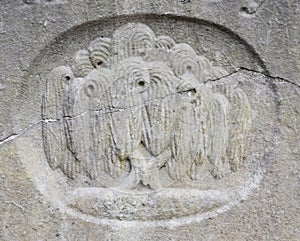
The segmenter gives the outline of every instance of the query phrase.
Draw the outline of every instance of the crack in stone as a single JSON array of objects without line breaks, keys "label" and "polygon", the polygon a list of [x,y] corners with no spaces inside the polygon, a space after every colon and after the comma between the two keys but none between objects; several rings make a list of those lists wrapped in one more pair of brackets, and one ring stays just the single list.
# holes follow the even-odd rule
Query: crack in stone
[{"label": "crack in stone", "polygon": [[[298,88],[300,88],[300,85],[290,80],[286,79],[282,77],[277,76],[273,76],[267,73],[262,72],[255,70],[250,69],[245,67],[240,67],[238,72],[241,70],[245,70],[247,71],[256,73],[261,74],[272,79],[277,79],[283,82],[285,82],[294,86]],[[280,81],[274,81],[277,83]]]},{"label": "crack in stone", "polygon": [[169,97],[172,96],[179,94],[187,93],[187,92],[195,90],[194,88],[190,88],[192,89],[188,89],[177,92],[164,96],[156,98],[154,98],[146,102],[144,102],[140,104],[123,107],[119,107],[109,106],[94,110],[87,110],[78,114],[79,115],[73,116],[63,116],[62,119],[41,119],[45,122],[48,123],[55,122],[59,122],[63,120],[69,120],[76,119],[80,117],[85,115],[85,114],[93,112],[97,113],[101,116],[102,115],[109,114],[122,111],[125,111],[132,108],[138,107],[142,107],[146,105]]},{"label": "crack in stone", "polygon": [[240,72],[241,68],[238,69],[226,75],[213,79],[209,79],[206,81],[202,83],[205,84],[206,84],[210,82],[215,82],[222,79],[229,77],[239,72]]},{"label": "crack in stone", "polygon": [[3,144],[8,143],[14,140],[20,136],[24,134],[29,130],[33,128],[40,123],[44,121],[42,120],[40,120],[30,125],[25,128],[18,134],[15,133],[11,134],[7,137],[1,140],[0,141],[0,146],[5,145]]},{"label": "crack in stone", "polygon": [[0,140],[0,144],[3,143],[4,143],[11,140],[11,139],[15,138],[15,136],[19,135],[17,134],[13,133],[3,139]]},{"label": "crack in stone", "polygon": [[[37,125],[41,123],[45,123],[60,122],[66,120],[70,120],[78,118],[81,116],[91,112],[100,112],[109,107],[104,107],[104,108],[97,110],[88,110],[77,115],[72,117],[73,116],[65,116],[61,119],[43,119],[39,120],[25,128],[19,133],[13,133],[1,140],[0,141],[0,146],[5,145],[3,144],[11,142],[20,136],[24,134],[29,130],[33,128]],[[215,82],[229,77],[242,71],[247,71],[263,75],[274,80],[278,80],[273,82],[278,83],[283,82],[289,84],[290,84],[300,89],[300,85],[290,80],[281,77],[275,76],[262,72],[244,67],[239,67],[239,68],[232,72],[226,75],[210,80],[208,80],[202,84],[205,84],[211,82]],[[195,88],[189,89],[176,92],[173,94],[153,99],[145,103],[138,105],[129,106],[124,108],[119,108],[111,107],[116,109],[105,112],[100,113],[102,114],[110,114],[115,112],[124,111],[130,108],[135,108],[133,107],[141,106],[141,107],[146,104],[149,103],[175,95],[180,94],[195,90],[193,89]]]},{"label": "crack in stone", "polygon": [[[273,82],[277,83],[281,81],[292,85],[298,88],[300,88],[300,85],[290,80],[286,79],[282,77],[277,76],[273,76],[267,73],[256,70],[251,69],[244,67],[239,67],[234,71],[226,75],[211,80],[207,80],[204,84],[211,82],[213,82],[229,77],[233,75],[241,72],[242,71],[246,71],[255,73],[263,75],[276,81]],[[275,80],[278,79],[277,81]]]},{"label": "crack in stone", "polygon": [[[30,125],[22,130],[19,134],[13,133],[1,140],[0,141],[0,146],[1,146],[6,143],[8,143],[14,140],[20,136],[24,134],[29,130],[33,128],[37,125],[41,123],[50,123],[61,122],[65,120],[70,120],[78,118],[88,113],[93,112],[99,112],[104,111],[102,110],[108,107],[104,107],[104,108],[97,110],[89,110],[81,113],[76,116],[65,116],[61,119],[50,119],[52,118],[46,119],[41,119]],[[125,108],[116,108],[115,110],[101,113],[102,114],[108,114],[121,111],[124,111],[130,108],[135,108],[133,107],[141,106],[141,107],[148,103],[151,103],[158,100],[166,98],[174,95],[179,94],[182,92],[177,92],[175,93],[170,95],[162,96],[164,97],[155,98],[145,103],[138,105],[129,106]],[[186,90],[185,92],[188,91],[190,90]]]}]

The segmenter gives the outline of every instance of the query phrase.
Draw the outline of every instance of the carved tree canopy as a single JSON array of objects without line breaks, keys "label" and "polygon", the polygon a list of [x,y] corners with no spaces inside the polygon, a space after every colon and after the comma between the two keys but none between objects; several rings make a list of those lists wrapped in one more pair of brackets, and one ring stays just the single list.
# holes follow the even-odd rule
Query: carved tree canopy
[{"label": "carved tree canopy", "polygon": [[60,168],[67,177],[74,178],[81,174],[85,175],[94,180],[107,179],[110,186],[117,186],[123,189],[133,189],[140,185],[153,189],[158,189],[167,185],[165,180],[176,180],[186,176],[192,181],[202,180],[204,173],[209,171],[213,177],[220,178],[227,173],[237,171],[246,155],[248,133],[251,125],[251,109],[246,94],[240,89],[220,85],[208,86],[207,81],[226,75],[226,71],[219,67],[213,66],[206,57],[197,55],[190,45],[183,43],[176,44],[169,36],[156,36],[150,28],[143,24],[130,23],[117,29],[111,38],[98,38],[91,42],[87,50],[79,50],[75,55],[75,64],[71,67],[57,67],[48,74],[46,91],[43,98],[42,115],[44,119],[43,132],[45,154],[52,169]]}]

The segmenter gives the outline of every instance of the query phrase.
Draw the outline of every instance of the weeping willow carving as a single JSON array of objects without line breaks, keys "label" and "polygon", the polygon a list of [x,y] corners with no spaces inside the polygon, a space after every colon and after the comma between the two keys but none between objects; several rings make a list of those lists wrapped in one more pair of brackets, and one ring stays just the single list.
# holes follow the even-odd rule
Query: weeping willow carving
[{"label": "weeping willow carving", "polygon": [[43,128],[43,137],[46,156],[51,168],[60,168],[67,177],[74,178],[80,174],[96,180],[106,175],[112,180],[111,185],[126,189],[133,189],[140,185],[153,189],[164,187],[165,174],[173,181],[185,176],[194,181],[201,180],[205,171],[217,179],[228,173],[237,171],[246,155],[248,133],[251,125],[251,109],[246,95],[241,89],[218,85],[210,87],[206,84],[208,80],[226,75],[226,71],[219,67],[213,66],[206,57],[197,55],[190,45],[183,43],[176,44],[174,40],[167,36],[156,36],[150,28],[143,24],[131,23],[118,28],[111,38],[96,38],[86,50],[79,50],[75,55],[75,62],[73,68],[61,66],[54,69],[48,74],[46,91],[43,98],[42,115],[44,119]]}]

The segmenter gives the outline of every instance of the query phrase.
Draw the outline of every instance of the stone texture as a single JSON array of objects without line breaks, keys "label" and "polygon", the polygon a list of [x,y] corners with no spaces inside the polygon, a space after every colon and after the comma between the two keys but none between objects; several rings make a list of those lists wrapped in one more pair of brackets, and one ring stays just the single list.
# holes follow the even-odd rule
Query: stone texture
[{"label": "stone texture", "polygon": [[[300,201],[299,78],[299,1],[224,1],[220,0],[190,1],[141,1],[117,0],[112,3],[107,1],[22,0],[16,1],[0,1],[0,44],[1,48],[0,71],[0,141],[0,240],[300,240]],[[146,106],[158,97],[176,96],[181,100],[175,103],[171,97],[157,105],[171,117],[155,116],[155,111],[149,114],[151,123],[158,122],[154,133],[149,130],[143,117],[141,122],[135,122],[136,110],[132,116],[133,128],[126,131],[122,121],[116,126],[103,129],[89,121],[99,117],[81,115],[86,110],[100,111],[97,101],[105,98],[114,105],[136,103],[138,94],[129,92],[124,100],[120,94],[121,90],[128,91],[127,77],[109,88],[111,95],[100,94],[86,107],[86,100],[92,95],[94,87],[85,86],[93,76],[99,81],[103,73],[109,80],[122,79],[133,64],[140,71],[143,81],[153,81],[155,73],[164,74],[154,94],[141,105]],[[106,160],[118,163],[112,158],[99,158],[98,143],[103,143],[103,134],[109,128],[116,134],[116,150],[112,153],[125,152],[126,165],[113,173],[101,168],[102,172],[92,172],[91,156],[96,153],[95,163]],[[168,161],[156,171],[145,162],[133,160],[157,157],[154,152],[166,145],[169,133],[174,134],[180,148],[178,161],[197,172],[181,171],[180,178],[174,178],[177,168]],[[155,37],[159,52],[126,52],[120,47],[137,26],[142,26],[143,32]],[[202,169],[193,168],[191,160],[197,160],[187,146],[192,143],[208,156],[201,162]],[[139,128],[150,132],[150,142],[142,148],[124,147],[123,143],[145,140],[139,136]],[[233,113],[246,108],[248,102],[250,107],[249,135],[239,123],[249,114],[237,118]],[[199,147],[205,132],[206,123],[216,123],[210,129],[211,153]],[[64,88],[57,80],[67,73],[73,87],[60,100],[58,96]],[[110,60],[117,67],[110,67],[100,47],[112,41],[112,52]],[[67,164],[56,164],[57,160],[63,162],[88,163],[74,175]],[[247,145],[245,153],[230,161],[230,148],[242,146]],[[213,116],[197,124],[198,116],[191,121],[189,108],[203,116],[211,111]],[[196,100],[210,107],[195,107],[188,96],[195,90],[199,95]],[[99,123],[112,120],[129,120],[128,114],[115,115]],[[229,98],[235,90],[245,96],[243,101]],[[186,59],[174,53],[186,51],[183,43],[191,47]],[[231,132],[245,139],[237,143],[225,143],[233,138]],[[62,141],[55,146],[51,135],[54,131],[56,138],[62,135]],[[174,85],[167,94],[161,90],[170,83]],[[200,70],[194,72],[194,63],[200,63]],[[170,132],[172,119],[178,128]],[[64,118],[68,127],[56,123]],[[90,138],[89,130],[95,130],[96,137]],[[182,103],[186,108],[182,113],[178,109]],[[159,120],[168,120],[164,127]],[[224,165],[220,171],[219,158]],[[183,133],[180,140],[175,133]],[[57,153],[64,157],[53,158]],[[142,50],[139,45],[132,50]],[[203,132],[197,137],[198,128]],[[48,87],[55,82],[54,89]],[[122,78],[113,77],[120,73]],[[173,110],[178,114],[172,116]],[[145,186],[140,189],[139,183]]]}]

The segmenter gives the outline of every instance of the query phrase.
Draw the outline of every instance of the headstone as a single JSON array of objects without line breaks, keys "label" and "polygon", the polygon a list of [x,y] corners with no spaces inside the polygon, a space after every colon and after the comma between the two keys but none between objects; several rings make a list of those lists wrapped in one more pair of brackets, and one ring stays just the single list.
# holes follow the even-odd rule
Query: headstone
[{"label": "headstone", "polygon": [[0,5],[1,70],[0,89],[1,96],[0,115],[0,240],[298,240],[300,236],[300,188],[299,90],[299,4],[296,0],[285,3],[277,1],[224,1],[220,0],[190,1],[138,1],[118,0],[111,3],[106,1],[24,0],[15,2],[5,1]]}]

